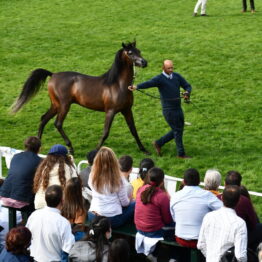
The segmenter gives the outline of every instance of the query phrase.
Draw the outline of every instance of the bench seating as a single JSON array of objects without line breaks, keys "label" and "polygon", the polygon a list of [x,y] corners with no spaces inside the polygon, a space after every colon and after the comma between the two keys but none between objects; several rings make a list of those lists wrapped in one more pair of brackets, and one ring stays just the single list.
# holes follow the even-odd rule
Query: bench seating
[{"label": "bench seating", "polygon": [[[197,249],[191,248],[187,248],[182,246],[175,241],[162,240],[161,242],[160,240],[161,246],[162,246],[166,248],[179,249],[188,249],[190,253],[190,262],[199,262],[200,260],[200,251]],[[135,237],[137,232],[136,228],[134,224],[127,224],[115,229],[113,229],[113,235],[116,234],[122,236],[132,237],[134,240],[135,242]]]}]

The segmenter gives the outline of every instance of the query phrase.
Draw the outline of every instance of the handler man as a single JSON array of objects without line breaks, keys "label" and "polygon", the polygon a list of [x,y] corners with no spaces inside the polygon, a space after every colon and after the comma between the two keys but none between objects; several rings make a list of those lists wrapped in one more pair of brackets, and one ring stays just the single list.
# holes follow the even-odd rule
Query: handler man
[{"label": "handler man", "polygon": [[173,72],[173,62],[170,60],[165,60],[163,63],[163,72],[150,80],[140,84],[129,86],[129,90],[133,91],[137,89],[144,89],[152,87],[158,87],[160,95],[163,113],[166,121],[171,129],[170,131],[159,139],[153,142],[153,145],[158,155],[161,156],[161,147],[166,143],[174,139],[176,144],[177,152],[177,157],[182,159],[191,158],[185,154],[183,143],[184,116],[181,106],[180,91],[180,86],[185,90],[184,97],[185,100],[189,100],[190,95],[192,88],[190,84],[180,75],[177,73]]}]

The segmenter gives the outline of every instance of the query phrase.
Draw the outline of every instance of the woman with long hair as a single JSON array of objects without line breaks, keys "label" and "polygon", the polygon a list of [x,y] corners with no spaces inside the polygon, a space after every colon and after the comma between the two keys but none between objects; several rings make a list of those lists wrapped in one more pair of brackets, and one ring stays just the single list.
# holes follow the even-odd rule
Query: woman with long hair
[{"label": "woman with long hair", "polygon": [[93,220],[95,216],[104,216],[109,218],[111,223],[112,228],[118,227],[133,219],[134,208],[135,202],[130,202],[126,188],[124,184],[124,179],[121,175],[118,160],[113,150],[107,147],[102,147],[98,152],[94,160],[88,183],[92,191],[92,198],[90,208],[88,215],[89,216],[89,220]]},{"label": "woman with long hair", "polygon": [[133,198],[136,199],[136,195],[139,188],[143,186],[144,184],[148,182],[147,176],[148,172],[151,168],[155,166],[154,161],[150,158],[145,158],[141,160],[139,167],[139,177],[133,181],[132,180],[133,192]]},{"label": "woman with long hair", "polygon": [[[138,238],[143,239],[144,237],[155,238],[161,238],[166,237],[170,235],[174,236],[174,230],[165,230],[165,226],[174,226],[171,215],[170,210],[170,199],[168,194],[165,190],[161,189],[164,182],[164,173],[162,169],[154,167],[149,170],[148,174],[150,182],[139,189],[137,193],[136,203],[135,210],[135,224],[139,234],[136,238],[137,243],[136,245],[138,249],[143,248],[144,245],[142,243]],[[152,250],[153,250],[157,242],[152,244]],[[155,253],[149,254],[155,256],[156,254],[156,250]]]},{"label": "woman with long hair", "polygon": [[82,182],[80,178],[78,177],[73,177],[67,181],[64,191],[63,205],[62,208],[61,213],[64,217],[68,219],[71,224],[84,224],[86,217],[86,210],[84,206],[84,201],[82,195]]},{"label": "woman with long hair", "polygon": [[41,163],[38,167],[35,174],[34,181],[33,190],[35,194],[35,201],[34,201],[36,209],[42,208],[46,206],[45,197],[45,192],[48,186],[56,184],[61,185],[64,190],[66,183],[67,179],[68,180],[72,177],[76,177],[77,175],[73,162],[71,158],[68,154],[68,152],[65,146],[57,144],[51,147],[47,156]]},{"label": "woman with long hair", "polygon": [[108,258],[109,242],[108,241],[111,237],[111,230],[110,223],[108,219],[104,217],[96,217],[90,226],[89,233],[88,231],[87,237],[82,240],[76,242],[72,248],[69,253],[69,262],[107,262]]},{"label": "woman with long hair", "polygon": [[27,250],[30,245],[32,235],[29,229],[23,226],[18,226],[20,227],[13,228],[9,231],[6,237],[6,244],[0,255],[0,261],[3,262],[18,261],[25,262],[29,262],[34,261],[32,257],[30,257],[28,250]]}]

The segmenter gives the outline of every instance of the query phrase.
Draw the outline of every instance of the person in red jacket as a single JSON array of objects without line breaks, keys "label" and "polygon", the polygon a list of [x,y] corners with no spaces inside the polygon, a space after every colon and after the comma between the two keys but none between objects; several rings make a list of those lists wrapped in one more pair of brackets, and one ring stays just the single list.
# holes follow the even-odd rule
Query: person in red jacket
[{"label": "person in red jacket", "polygon": [[149,170],[149,174],[150,184],[147,184],[141,187],[138,191],[136,199],[135,212],[135,222],[137,230],[143,235],[150,237],[164,237],[165,233],[164,226],[169,224],[173,221],[170,212],[170,198],[167,192],[160,188],[164,182],[164,173],[162,169],[155,167]]}]

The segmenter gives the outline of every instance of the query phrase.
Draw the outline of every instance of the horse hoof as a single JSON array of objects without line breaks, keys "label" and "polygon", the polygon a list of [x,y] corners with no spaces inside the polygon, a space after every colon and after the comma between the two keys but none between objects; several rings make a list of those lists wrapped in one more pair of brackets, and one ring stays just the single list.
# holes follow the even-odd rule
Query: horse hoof
[{"label": "horse hoof", "polygon": [[151,155],[151,153],[149,151],[145,150],[143,150],[143,153],[146,155]]}]

